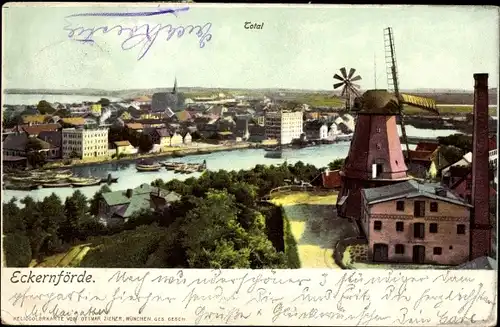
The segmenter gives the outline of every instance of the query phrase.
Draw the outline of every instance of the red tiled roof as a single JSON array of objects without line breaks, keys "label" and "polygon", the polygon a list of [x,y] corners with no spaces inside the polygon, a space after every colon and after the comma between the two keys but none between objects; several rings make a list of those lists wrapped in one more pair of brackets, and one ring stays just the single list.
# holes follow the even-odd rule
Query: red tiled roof
[{"label": "red tiled roof", "polygon": [[53,131],[57,131],[60,127],[61,129],[61,125],[56,123],[57,124],[49,124],[31,125],[33,126],[25,125],[21,126],[21,129],[29,135],[32,136],[36,136],[40,134],[41,132],[46,131],[46,132]]},{"label": "red tiled roof", "polygon": [[416,147],[415,151],[427,151],[434,152],[439,146],[439,144],[438,143],[420,142],[419,142]]},{"label": "red tiled roof", "polygon": [[424,161],[431,161],[432,159],[432,157],[433,151],[424,151],[410,150],[410,152],[409,152],[411,160]]},{"label": "red tiled roof", "polygon": [[327,171],[322,173],[322,179],[323,187],[326,188],[339,188],[341,185],[341,179],[339,172],[340,173],[339,169],[334,171]]}]

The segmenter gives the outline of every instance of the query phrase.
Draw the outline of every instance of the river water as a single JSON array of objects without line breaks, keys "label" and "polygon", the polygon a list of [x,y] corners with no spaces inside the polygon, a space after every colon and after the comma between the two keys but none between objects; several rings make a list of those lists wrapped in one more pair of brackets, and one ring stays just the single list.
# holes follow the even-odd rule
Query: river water
[{"label": "river water", "polygon": [[[161,161],[174,161],[190,163],[200,163],[206,159],[208,170],[231,170],[252,169],[256,164],[271,165],[278,165],[286,161],[291,165],[299,161],[319,167],[325,167],[333,160],[346,157],[350,146],[350,142],[340,142],[340,143],[297,149],[285,149],[281,159],[264,158],[265,151],[261,149],[246,149],[188,156],[180,158],[157,159]],[[71,168],[74,173],[83,177],[91,175],[105,178],[109,174],[119,178],[117,183],[113,183],[110,187],[113,191],[136,187],[143,183],[149,183],[160,178],[166,181],[173,179],[183,180],[192,177],[198,177],[200,173],[186,174],[176,174],[163,168],[157,172],[137,172],[134,163],[108,163]],[[41,189],[30,191],[3,190],[3,199],[4,203],[14,197],[19,199],[28,195],[40,200],[52,193],[56,193],[63,199],[72,194],[75,188],[55,188],[51,189]],[[438,136],[432,135],[435,131],[440,133],[444,131],[424,130],[415,131],[412,128],[412,133],[407,133],[411,136]],[[95,192],[99,190],[101,186],[77,188],[88,197],[92,197]],[[457,131],[448,131],[447,135]],[[409,145],[412,149],[416,146]]]},{"label": "river water", "polygon": [[102,98],[106,98],[112,101],[119,101],[120,99],[111,97],[103,96],[97,96],[75,95],[65,95],[43,94],[7,94],[3,94],[2,104],[13,105],[37,105],[39,101],[44,100],[49,102],[70,103],[94,102],[98,101]]}]

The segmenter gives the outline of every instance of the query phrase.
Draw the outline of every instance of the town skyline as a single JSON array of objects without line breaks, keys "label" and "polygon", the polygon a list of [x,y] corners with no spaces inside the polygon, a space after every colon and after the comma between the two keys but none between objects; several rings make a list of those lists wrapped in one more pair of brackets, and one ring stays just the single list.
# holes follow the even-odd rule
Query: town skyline
[{"label": "town skyline", "polygon": [[[496,31],[498,12],[487,8],[453,7],[320,7],[246,7],[239,6],[219,8],[214,12],[214,6],[191,5],[189,12],[179,14],[177,18],[167,16],[148,18],[147,24],[175,21],[182,25],[211,23],[212,39],[200,50],[196,36],[155,43],[140,61],[136,49],[124,51],[120,47],[122,40],[116,35],[94,35],[94,46],[70,40],[63,29],[68,20],[66,16],[79,12],[102,11],[107,9],[84,7],[4,7],[5,23],[4,61],[6,67],[17,67],[4,70],[3,82],[11,88],[36,89],[83,89],[88,88],[115,91],[133,89],[170,88],[176,75],[182,85],[197,85],[192,87],[224,89],[284,89],[330,91],[334,82],[332,77],[341,67],[356,68],[363,78],[360,83],[363,90],[375,88],[375,62],[376,66],[376,89],[387,88],[384,55],[383,28],[391,26],[394,30],[401,90],[434,89],[471,90],[470,75],[481,71],[490,74],[490,88],[498,87],[498,40],[490,37],[492,30]],[[80,18],[71,21],[76,26],[109,26],[109,18]],[[244,21],[265,22],[265,29],[249,31],[243,28]],[[127,23],[144,24],[144,19],[127,18]],[[22,24],[17,23],[26,16],[31,18]],[[145,5],[144,10],[154,10]],[[48,16],[55,17],[47,22]]]}]

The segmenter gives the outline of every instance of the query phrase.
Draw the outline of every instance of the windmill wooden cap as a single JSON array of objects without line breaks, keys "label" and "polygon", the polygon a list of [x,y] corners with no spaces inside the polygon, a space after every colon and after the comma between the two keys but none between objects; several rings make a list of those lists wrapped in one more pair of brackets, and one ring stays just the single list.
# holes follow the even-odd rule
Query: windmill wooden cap
[{"label": "windmill wooden cap", "polygon": [[358,114],[379,115],[398,115],[399,111],[398,100],[394,94],[390,93],[386,90],[368,90],[360,98],[355,101],[355,110],[358,111]]}]

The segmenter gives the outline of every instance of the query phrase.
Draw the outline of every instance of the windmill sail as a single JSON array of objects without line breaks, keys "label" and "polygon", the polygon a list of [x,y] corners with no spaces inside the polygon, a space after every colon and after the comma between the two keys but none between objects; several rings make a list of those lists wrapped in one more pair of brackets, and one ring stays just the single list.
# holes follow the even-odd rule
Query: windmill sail
[{"label": "windmill sail", "polygon": [[423,109],[434,113],[439,114],[439,112],[437,108],[435,100],[418,96],[411,95],[405,94],[400,94],[399,96],[399,100],[401,103],[409,105]]}]

